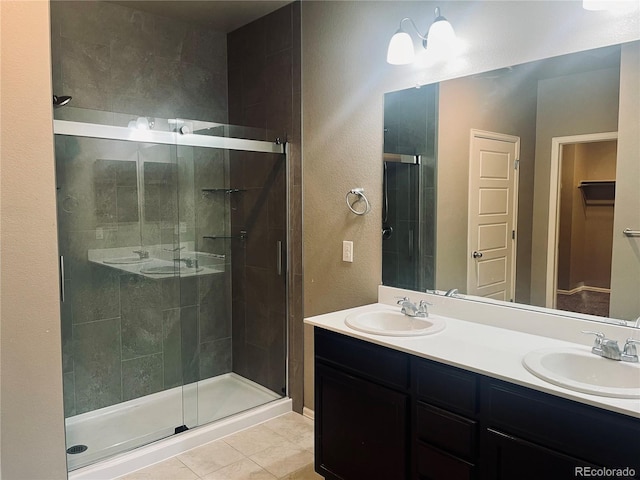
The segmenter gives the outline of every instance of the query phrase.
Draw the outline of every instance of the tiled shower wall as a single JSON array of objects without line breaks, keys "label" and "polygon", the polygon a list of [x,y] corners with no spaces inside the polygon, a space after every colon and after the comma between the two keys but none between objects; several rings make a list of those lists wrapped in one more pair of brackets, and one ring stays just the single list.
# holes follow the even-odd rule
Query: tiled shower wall
[{"label": "tiled shower wall", "polygon": [[161,17],[111,3],[84,0],[80,1],[51,1],[53,86],[55,95],[73,95],[72,106],[100,110],[172,118],[179,117],[227,123],[228,117],[227,94],[227,54],[226,35],[187,24],[176,19]]},{"label": "tiled shower wall", "polygon": [[[234,154],[230,167],[232,187],[246,189],[243,215],[232,209],[232,229],[236,230],[254,218],[259,219],[248,228],[249,241],[246,246],[246,262],[234,264],[233,342],[234,370],[278,392],[284,386],[283,356],[287,339],[289,347],[289,395],[293,400],[293,409],[301,413],[303,404],[302,220],[301,129],[301,59],[300,2],[294,2],[229,34],[228,38],[229,106],[229,123],[257,127],[271,131],[273,135],[289,142],[288,171],[280,160],[260,158],[247,154]],[[275,272],[275,238],[286,238],[286,217],[277,212],[288,212],[289,243],[289,263],[284,270],[289,282],[288,299],[284,291],[284,279]],[[288,313],[289,317],[288,339],[283,335],[281,318]],[[289,205],[287,209],[283,188],[289,174]],[[255,215],[260,210],[267,211],[268,215]]]},{"label": "tiled shower wall", "polygon": [[[289,141],[289,228],[291,237],[288,277],[289,336],[278,330],[270,334],[289,342],[289,392],[297,411],[302,411],[302,237],[300,125],[300,3],[295,3],[229,35],[229,73],[227,77],[227,35],[109,3],[56,1],[51,3],[53,84],[56,95],[72,95],[74,107],[169,118],[178,117],[270,128]],[[103,240],[95,239],[101,219],[88,216],[88,221],[74,232],[72,246],[78,260],[78,307],[92,313],[74,317],[70,301],[63,306],[63,343],[66,416],[74,415],[180,384],[234,370],[249,372],[248,366],[261,367],[249,377],[280,391],[285,368],[276,366],[275,356],[282,355],[283,345],[271,345],[268,364],[259,364],[267,344],[257,345],[260,355],[251,355],[251,338],[259,338],[255,331],[233,345],[233,362],[231,366],[231,304],[220,301],[222,291],[229,300],[230,276],[213,276],[148,283],[137,277],[114,275],[103,268],[96,270],[86,262],[86,249],[129,245],[140,233],[121,220],[103,229]],[[156,218],[155,226],[145,222],[144,237],[162,244],[195,239],[199,251],[230,254],[227,243],[221,253],[216,245],[198,240],[205,234],[230,233],[230,219],[217,214],[229,207],[214,196],[197,195],[202,188],[229,187],[229,155],[207,149],[194,149],[188,154],[178,151],[178,178],[191,178],[193,184],[187,188],[181,183],[180,220],[188,219],[187,234],[174,235],[174,218]],[[83,159],[64,142],[58,142],[56,155],[69,161],[69,167]],[[66,177],[59,171],[59,201],[64,200],[75,174]],[[235,308],[244,307],[244,281],[234,285]],[[181,171],[180,157],[192,154],[194,171]],[[286,310],[281,302],[270,305],[271,315],[283,315]],[[256,177],[243,175],[242,185],[255,188]],[[72,269],[66,271],[67,292],[73,290]],[[119,185],[115,179],[112,187],[123,194],[132,185]],[[155,200],[171,198],[166,192],[159,191]],[[244,323],[234,325],[233,333],[239,335]],[[255,173],[246,161],[241,172]],[[60,237],[61,253],[69,242]],[[275,225],[276,230],[285,228],[284,220]],[[113,152],[92,156],[112,158]]]},{"label": "tiled shower wall", "polygon": [[[223,234],[229,231],[229,217],[223,215],[228,200],[199,196],[200,189],[228,186],[228,160],[222,152],[205,149],[182,149],[177,152],[166,146],[147,148],[125,142],[112,142],[58,137],[56,145],[61,255],[65,255],[65,285],[69,300],[62,305],[65,414],[71,416],[189,382],[231,371],[230,279],[228,274],[181,279],[150,280],[140,276],[119,274],[114,270],[88,263],[87,249],[135,246],[161,244],[176,244],[205,233]],[[73,107],[169,118],[178,117],[228,123],[226,35],[106,2],[51,2],[53,84],[56,95],[71,95]],[[141,229],[137,215],[135,176],[130,170],[138,158],[146,161],[145,200],[148,217]],[[215,253],[218,246],[200,244],[198,249]],[[176,235],[178,220],[186,223],[187,231]],[[180,196],[177,200],[176,182],[180,182]]]}]

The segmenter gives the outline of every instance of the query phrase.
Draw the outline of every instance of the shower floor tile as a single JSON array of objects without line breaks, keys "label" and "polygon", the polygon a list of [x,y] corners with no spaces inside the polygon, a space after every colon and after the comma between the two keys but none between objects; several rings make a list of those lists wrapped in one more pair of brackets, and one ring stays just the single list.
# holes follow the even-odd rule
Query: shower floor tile
[{"label": "shower floor tile", "polygon": [[290,412],[261,424],[204,445],[154,465],[119,478],[119,480],[158,480],[164,478],[176,480],[246,480],[252,479],[279,480],[322,480],[313,470],[313,421],[294,412]]}]

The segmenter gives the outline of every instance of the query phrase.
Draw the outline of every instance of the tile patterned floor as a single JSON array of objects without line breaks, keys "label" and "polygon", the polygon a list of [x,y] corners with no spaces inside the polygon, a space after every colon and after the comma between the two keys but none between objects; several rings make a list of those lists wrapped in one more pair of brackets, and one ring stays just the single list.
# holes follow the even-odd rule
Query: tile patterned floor
[{"label": "tile patterned floor", "polygon": [[172,458],[122,477],[118,480],[284,480],[319,480],[323,478],[313,471],[313,421],[296,413],[291,412],[261,424],[196,448]]}]

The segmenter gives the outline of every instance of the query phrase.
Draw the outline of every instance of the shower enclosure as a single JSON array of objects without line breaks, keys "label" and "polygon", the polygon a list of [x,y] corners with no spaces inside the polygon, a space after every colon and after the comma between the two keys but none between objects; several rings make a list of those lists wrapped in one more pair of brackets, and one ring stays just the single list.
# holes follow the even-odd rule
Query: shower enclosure
[{"label": "shower enclosure", "polygon": [[386,93],[384,97],[383,201],[382,236],[382,281],[384,285],[422,291],[435,289],[435,223],[437,162],[436,155],[437,129],[437,85],[428,85],[418,88]]},{"label": "shower enclosure", "polygon": [[182,119],[161,119],[65,107],[55,111],[55,137],[63,344],[64,395],[69,469],[73,470],[105,458],[287,396],[287,217],[288,193],[285,145],[262,130]]}]

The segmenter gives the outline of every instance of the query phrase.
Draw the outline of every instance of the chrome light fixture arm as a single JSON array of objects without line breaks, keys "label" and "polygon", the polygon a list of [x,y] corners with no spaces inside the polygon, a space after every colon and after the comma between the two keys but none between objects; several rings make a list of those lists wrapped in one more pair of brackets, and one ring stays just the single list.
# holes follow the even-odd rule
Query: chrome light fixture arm
[{"label": "chrome light fixture arm", "polygon": [[[400,26],[399,31],[403,31],[403,30],[402,26],[404,21],[409,21],[413,28],[419,38],[423,40],[423,45],[427,40],[427,36],[423,36],[418,29],[418,28],[413,20],[409,17],[404,17],[400,22]],[[435,9],[438,11],[439,13],[439,9]]]}]

